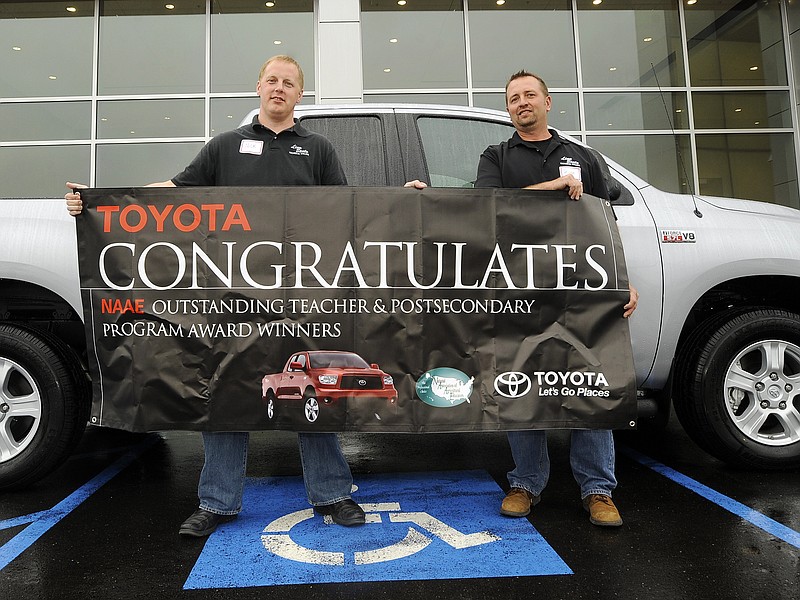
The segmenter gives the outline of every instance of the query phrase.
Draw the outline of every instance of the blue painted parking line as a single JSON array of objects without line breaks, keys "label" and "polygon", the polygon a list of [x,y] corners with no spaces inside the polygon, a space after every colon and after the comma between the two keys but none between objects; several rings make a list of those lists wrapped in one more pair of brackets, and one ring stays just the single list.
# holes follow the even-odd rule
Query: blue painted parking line
[{"label": "blue painted parking line", "polygon": [[675,482],[747,521],[775,537],[795,547],[800,548],[800,533],[735,500],[708,487],[687,476],[632,449],[620,446],[617,451]]},{"label": "blue painted parking line", "polygon": [[159,440],[158,436],[150,436],[143,442],[132,449],[95,477],[50,509],[0,521],[0,530],[26,525],[24,529],[0,547],[0,570],[4,569],[7,565],[33,545],[38,539],[69,514],[101,487],[128,466],[155,443]]},{"label": "blue painted parking line", "polygon": [[573,574],[570,569],[527,519],[512,519],[499,515],[496,508],[505,494],[485,471],[446,472],[376,475],[358,477],[359,491],[353,496],[367,512],[367,524],[350,528],[333,525],[307,505],[301,477],[247,479],[243,511],[236,520],[223,525],[209,538],[183,589],[230,588],[297,584],[411,580],[477,578]]}]

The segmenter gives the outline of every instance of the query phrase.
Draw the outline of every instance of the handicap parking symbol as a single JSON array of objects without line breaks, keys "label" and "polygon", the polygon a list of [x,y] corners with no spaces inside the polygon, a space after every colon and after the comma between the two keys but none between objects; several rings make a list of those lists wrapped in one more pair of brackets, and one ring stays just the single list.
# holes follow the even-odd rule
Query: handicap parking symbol
[{"label": "handicap parking symbol", "polygon": [[237,520],[222,525],[208,540],[183,589],[230,588],[318,583],[498,577],[572,574],[571,570],[535,529],[527,519],[512,519],[498,515],[497,508],[504,495],[495,481],[484,471],[445,472],[375,475],[358,477],[358,490],[353,497],[365,510],[367,519],[364,526],[342,527],[315,513],[306,503],[303,483],[300,477],[247,479],[243,510]]}]

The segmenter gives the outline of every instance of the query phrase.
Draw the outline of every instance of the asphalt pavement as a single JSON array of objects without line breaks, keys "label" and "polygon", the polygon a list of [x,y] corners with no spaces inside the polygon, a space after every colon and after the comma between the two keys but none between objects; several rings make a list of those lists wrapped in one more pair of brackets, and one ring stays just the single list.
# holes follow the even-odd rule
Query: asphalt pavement
[{"label": "asphalt pavement", "polygon": [[25,491],[0,494],[0,600],[141,599],[401,599],[569,598],[682,599],[768,598],[775,600],[800,598],[800,473],[735,470],[706,455],[687,437],[674,418],[663,435],[618,436],[617,476],[621,484],[613,496],[625,520],[622,528],[606,529],[589,524],[568,466],[568,432],[551,432],[552,477],[540,503],[528,518],[512,519],[498,515],[512,459],[503,433],[397,435],[393,434],[345,434],[340,437],[358,488],[352,496],[368,510],[368,524],[354,528],[339,527],[310,512],[305,498],[295,435],[287,431],[252,434],[244,508],[238,519],[224,525],[208,539],[185,539],[177,534],[178,526],[196,507],[196,483],[203,458],[199,433],[187,432],[136,434],[90,427],[75,455],[55,473]]}]

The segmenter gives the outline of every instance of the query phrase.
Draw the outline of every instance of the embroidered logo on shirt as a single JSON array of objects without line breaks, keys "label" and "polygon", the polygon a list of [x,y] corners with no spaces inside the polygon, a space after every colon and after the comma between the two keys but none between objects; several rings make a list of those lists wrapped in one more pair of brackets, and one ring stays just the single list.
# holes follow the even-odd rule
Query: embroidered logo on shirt
[{"label": "embroidered logo on shirt", "polygon": [[309,156],[309,151],[305,149],[304,149],[300,146],[295,144],[291,146],[291,148],[289,152],[290,155]]},{"label": "embroidered logo on shirt", "polygon": [[560,164],[563,166],[581,167],[580,162],[570,157],[561,157]]},{"label": "embroidered logo on shirt", "polygon": [[256,155],[261,155],[263,150],[263,142],[264,141],[260,140],[245,139],[241,141],[240,146],[239,152],[244,153]]}]

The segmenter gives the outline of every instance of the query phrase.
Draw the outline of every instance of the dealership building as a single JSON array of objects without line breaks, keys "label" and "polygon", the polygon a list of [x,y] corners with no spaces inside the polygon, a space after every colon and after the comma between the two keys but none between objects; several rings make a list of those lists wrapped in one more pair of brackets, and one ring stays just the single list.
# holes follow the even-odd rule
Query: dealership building
[{"label": "dealership building", "polygon": [[305,67],[305,104],[424,103],[504,109],[504,85],[509,75],[523,68],[538,73],[548,82],[553,102],[549,123],[594,147],[663,190],[749,198],[800,208],[798,185],[799,162],[800,0],[141,0],[33,1],[0,3],[0,197],[59,197],[67,179],[104,187],[137,185],[167,179],[181,170],[210,137],[236,126],[258,102],[254,89],[261,63],[272,54],[291,54]]}]

